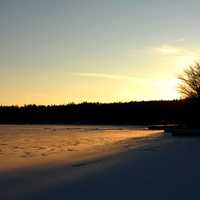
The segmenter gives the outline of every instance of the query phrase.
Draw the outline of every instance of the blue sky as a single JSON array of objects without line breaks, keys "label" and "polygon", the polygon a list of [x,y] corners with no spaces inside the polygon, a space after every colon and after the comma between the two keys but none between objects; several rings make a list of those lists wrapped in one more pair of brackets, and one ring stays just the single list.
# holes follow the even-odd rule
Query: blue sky
[{"label": "blue sky", "polygon": [[200,1],[190,0],[109,0],[33,0],[0,0],[0,89],[1,95],[0,104],[27,104],[31,103],[42,104],[61,104],[69,102],[94,101],[106,102],[138,100],[165,99],[179,98],[176,90],[177,76],[184,68],[198,58],[199,54],[200,30],[199,26],[200,16],[199,12]]}]

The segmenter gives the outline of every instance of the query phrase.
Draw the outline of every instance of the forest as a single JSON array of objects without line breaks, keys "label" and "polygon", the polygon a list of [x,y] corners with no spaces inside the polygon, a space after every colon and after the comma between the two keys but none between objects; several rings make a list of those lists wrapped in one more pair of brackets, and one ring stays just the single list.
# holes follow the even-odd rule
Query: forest
[{"label": "forest", "polygon": [[141,125],[164,124],[172,124],[193,123],[195,120],[195,113],[196,109],[193,109],[194,103],[191,103],[185,100],[173,100],[171,101],[143,101],[139,102],[115,103],[91,103],[85,102],[78,104],[72,103],[64,105],[50,105],[46,106],[42,105],[35,105],[13,106],[0,106],[0,123],[3,124],[108,124]]}]

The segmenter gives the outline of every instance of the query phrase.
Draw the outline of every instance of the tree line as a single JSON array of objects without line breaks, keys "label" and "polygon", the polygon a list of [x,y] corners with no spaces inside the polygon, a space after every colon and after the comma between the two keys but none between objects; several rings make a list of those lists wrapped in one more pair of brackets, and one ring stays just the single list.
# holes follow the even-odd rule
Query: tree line
[{"label": "tree line", "polygon": [[70,124],[122,124],[139,125],[162,124],[172,124],[183,123],[187,120],[186,117],[188,115],[187,104],[184,100],[174,100],[172,101],[143,101],[139,102],[115,103],[88,103],[86,102],[78,104],[56,105],[47,106],[27,105],[21,107],[17,106],[0,106],[0,123],[3,124]]}]

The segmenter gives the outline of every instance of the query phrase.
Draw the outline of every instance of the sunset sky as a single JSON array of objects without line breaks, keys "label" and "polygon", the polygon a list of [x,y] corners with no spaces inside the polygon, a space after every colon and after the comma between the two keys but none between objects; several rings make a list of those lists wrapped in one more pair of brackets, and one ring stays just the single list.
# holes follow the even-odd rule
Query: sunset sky
[{"label": "sunset sky", "polygon": [[6,105],[15,104],[21,105],[26,104],[63,104],[71,102],[93,101],[103,102],[170,99],[179,98],[176,90],[177,76],[187,65],[198,59],[200,51],[200,0],[55,0],[0,0],[0,91],[1,95],[0,104]]}]

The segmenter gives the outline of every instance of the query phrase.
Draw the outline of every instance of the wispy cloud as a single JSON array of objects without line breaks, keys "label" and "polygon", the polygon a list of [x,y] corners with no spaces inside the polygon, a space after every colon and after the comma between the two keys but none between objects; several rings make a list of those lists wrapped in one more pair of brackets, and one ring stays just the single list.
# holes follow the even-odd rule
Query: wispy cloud
[{"label": "wispy cloud", "polygon": [[187,50],[187,49],[179,47],[168,45],[161,45],[163,46],[153,48],[153,50],[154,52],[164,56],[182,56],[187,54],[190,53],[192,53]]},{"label": "wispy cloud", "polygon": [[176,79],[158,79],[142,78],[142,77],[140,78],[131,76],[123,75],[110,74],[100,73],[81,73],[71,72],[73,73],[69,73],[74,76],[85,77],[98,78],[107,79],[120,80],[133,81],[135,83],[145,84],[158,85],[174,85],[178,82],[177,81]]},{"label": "wispy cloud", "polygon": [[[143,88],[147,93],[147,91],[151,91],[153,92],[158,91],[158,93],[162,93],[164,91],[163,95],[168,94],[173,96],[173,98],[176,98],[177,97],[177,93],[176,88],[178,83],[177,79],[158,79],[140,78],[124,75],[117,75],[101,73],[71,73],[71,75],[75,76],[84,77],[89,78],[87,77],[96,78],[107,79],[116,80],[120,80],[129,81],[129,84],[127,81],[125,85],[129,88],[135,87],[136,89],[141,88]],[[125,87],[123,91],[127,89],[126,87]]]},{"label": "wispy cloud", "polygon": [[178,38],[178,39],[174,41],[176,42],[184,42],[185,40],[183,37],[182,38]]},{"label": "wispy cloud", "polygon": [[193,49],[187,48],[176,46],[165,44],[158,47],[153,48],[153,52],[159,54],[163,56],[176,56],[193,57],[195,59],[199,59],[200,53],[200,49]]},{"label": "wispy cloud", "polygon": [[[180,45],[168,44],[163,44],[159,46],[155,46],[145,47],[141,49],[137,49],[131,50],[131,55],[133,54],[138,55],[136,54],[141,54],[151,56],[175,56],[194,57],[195,59],[199,59],[200,55],[200,49],[196,48],[189,48],[183,47],[179,44]],[[180,41],[180,42],[185,40],[183,39],[185,38],[181,38],[177,40],[177,42]]]},{"label": "wispy cloud", "polygon": [[141,78],[139,78],[131,76],[121,75],[113,74],[97,73],[73,73],[75,72],[71,73],[73,76],[88,77],[103,78],[109,79],[124,80],[130,80],[141,81],[145,81],[145,79]]}]

